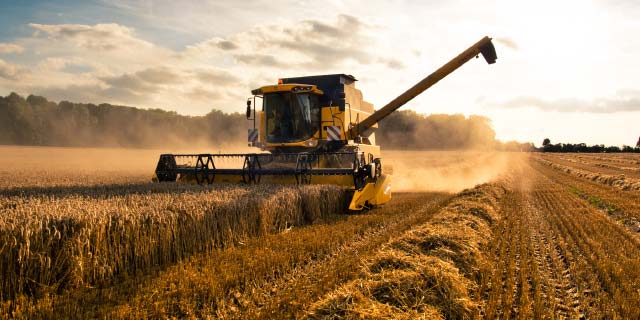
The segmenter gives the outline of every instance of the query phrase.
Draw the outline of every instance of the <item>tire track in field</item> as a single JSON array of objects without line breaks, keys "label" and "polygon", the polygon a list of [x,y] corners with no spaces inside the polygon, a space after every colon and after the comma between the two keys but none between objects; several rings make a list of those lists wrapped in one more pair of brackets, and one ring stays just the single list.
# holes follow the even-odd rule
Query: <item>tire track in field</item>
[{"label": "tire track in field", "polygon": [[583,316],[580,297],[570,272],[568,263],[561,250],[556,244],[557,234],[553,233],[536,204],[537,199],[526,190],[513,190],[505,200],[502,207],[504,218],[498,228],[502,235],[495,244],[493,250],[497,267],[493,275],[492,286],[486,309],[488,318],[579,318]]},{"label": "tire track in field", "polygon": [[577,287],[583,289],[578,292],[583,295],[582,309],[584,310],[586,316],[597,314],[602,311],[602,300],[597,300],[596,297],[607,295],[602,288],[602,281],[598,278],[599,270],[591,262],[587,257],[593,254],[588,250],[585,251],[585,246],[580,238],[575,237],[572,230],[575,230],[567,221],[559,216],[567,213],[567,208],[559,207],[558,200],[551,192],[537,192],[536,198],[540,200],[540,205],[546,208],[545,213],[545,217],[549,222],[555,233],[559,235],[555,240],[563,259],[570,266],[570,270],[574,271],[572,275],[578,284]]},{"label": "tire track in field", "polygon": [[[489,275],[488,279],[484,285],[484,295],[487,299],[484,309],[484,316],[487,318],[500,318],[511,312],[508,308],[515,305],[512,293],[517,290],[517,286],[515,272],[515,266],[520,264],[517,261],[518,256],[511,252],[517,252],[516,245],[519,241],[516,240],[517,234],[514,230],[518,229],[517,217],[521,215],[515,215],[515,219],[510,219],[511,216],[500,221],[496,228],[496,234],[501,234],[502,236],[496,237],[490,246],[490,250],[493,254],[493,260],[501,262],[494,265],[492,270],[488,271]],[[505,210],[514,209],[508,205],[513,203],[514,193],[509,193],[501,206],[501,212],[509,212]]]},{"label": "tire track in field", "polygon": [[552,309],[559,316],[565,318],[583,318],[586,304],[583,296],[578,290],[578,285],[576,281],[576,277],[571,273],[571,255],[567,253],[566,241],[562,234],[550,226],[550,223],[546,216],[548,208],[551,204],[548,200],[546,191],[535,191],[531,198],[532,203],[536,206],[535,215],[535,222],[541,227],[537,229],[533,227],[534,235],[531,240],[535,243],[540,239],[540,245],[545,249],[545,267],[548,271],[548,292],[542,297],[550,300]]},{"label": "tire track in field", "polygon": [[558,235],[557,243],[569,268],[567,276],[576,282],[576,290],[570,289],[577,299],[581,301],[582,311],[586,317],[604,318],[616,317],[637,318],[640,314],[637,302],[640,294],[637,289],[637,284],[640,280],[640,272],[638,268],[640,250],[634,242],[629,240],[628,231],[575,195],[567,192],[565,188],[543,177],[539,183],[540,187],[534,189],[534,198],[539,200],[537,203],[544,218]]}]

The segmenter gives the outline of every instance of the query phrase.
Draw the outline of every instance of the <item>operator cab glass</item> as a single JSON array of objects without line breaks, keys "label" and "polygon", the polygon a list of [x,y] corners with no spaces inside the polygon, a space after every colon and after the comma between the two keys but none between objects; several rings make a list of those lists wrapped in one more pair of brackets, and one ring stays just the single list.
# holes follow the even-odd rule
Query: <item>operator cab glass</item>
[{"label": "operator cab glass", "polygon": [[315,135],[319,130],[321,117],[318,96],[310,93],[275,92],[264,94],[263,105],[263,110],[266,116],[266,138],[268,143],[288,143],[304,141],[309,139]]}]

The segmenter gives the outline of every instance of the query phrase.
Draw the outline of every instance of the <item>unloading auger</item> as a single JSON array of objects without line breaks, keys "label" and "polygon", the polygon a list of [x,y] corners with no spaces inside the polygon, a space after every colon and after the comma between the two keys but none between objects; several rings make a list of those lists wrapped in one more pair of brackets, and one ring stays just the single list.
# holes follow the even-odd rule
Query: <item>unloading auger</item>
[{"label": "unloading auger", "polygon": [[[246,117],[253,122],[253,128],[248,130],[248,145],[260,148],[264,153],[238,154],[162,154],[155,169],[154,182],[184,182],[202,184],[226,183],[327,184],[342,185],[353,193],[349,210],[360,210],[384,204],[391,199],[391,175],[383,169],[380,148],[374,141],[378,122],[473,58],[482,55],[488,64],[495,63],[497,56],[490,37],[484,37],[444,65],[374,113],[373,105],[363,100],[361,91],[355,88],[355,79],[352,75],[336,74],[278,79],[278,84],[265,86],[251,91],[254,96],[247,100]],[[259,99],[263,107],[258,112],[255,107]]]}]

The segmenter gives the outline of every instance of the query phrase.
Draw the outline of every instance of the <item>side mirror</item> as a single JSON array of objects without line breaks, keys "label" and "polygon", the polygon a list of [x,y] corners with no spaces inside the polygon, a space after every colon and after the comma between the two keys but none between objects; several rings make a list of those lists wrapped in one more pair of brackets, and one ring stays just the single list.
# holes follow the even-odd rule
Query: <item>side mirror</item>
[{"label": "side mirror", "polygon": [[251,100],[249,99],[247,100],[246,117],[248,119],[250,119],[251,115]]}]

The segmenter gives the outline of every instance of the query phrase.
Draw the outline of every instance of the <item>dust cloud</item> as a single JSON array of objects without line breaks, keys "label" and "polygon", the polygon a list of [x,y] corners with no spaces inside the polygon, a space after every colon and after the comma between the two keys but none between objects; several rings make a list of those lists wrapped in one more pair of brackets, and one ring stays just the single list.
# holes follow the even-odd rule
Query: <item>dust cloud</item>
[{"label": "dust cloud", "polygon": [[254,148],[244,147],[228,147],[212,148],[197,146],[190,148],[184,145],[180,148],[167,147],[163,148],[137,149],[123,148],[90,148],[56,147],[10,146],[0,146],[0,151],[3,155],[0,159],[0,165],[3,170],[47,170],[51,171],[68,170],[115,171],[134,171],[152,173],[155,169],[159,156],[164,153],[187,154],[212,153],[237,153],[256,152]]},{"label": "dust cloud", "polygon": [[504,152],[457,151],[383,151],[383,163],[392,167],[392,190],[396,192],[423,192],[427,191],[450,192],[458,192],[482,183],[489,182],[496,179],[508,171],[517,157],[514,153]]},{"label": "dust cloud", "polygon": [[141,183],[150,183],[160,155],[166,153],[196,154],[201,153],[239,153],[256,152],[256,148],[242,147],[208,147],[184,145],[180,148],[170,147],[147,149],[113,148],[40,147],[26,146],[0,146],[0,191],[4,188],[19,187],[69,186],[76,185],[99,185]]},{"label": "dust cloud", "polygon": [[482,150],[493,150],[498,143],[495,138],[495,132],[491,126],[491,121],[488,117],[474,115],[466,116],[459,114],[452,115],[444,114],[432,114],[427,116],[410,110],[403,110],[393,113],[381,121],[379,129],[376,133],[376,141],[383,147],[392,147],[399,150],[447,150],[465,150],[469,149]]}]

